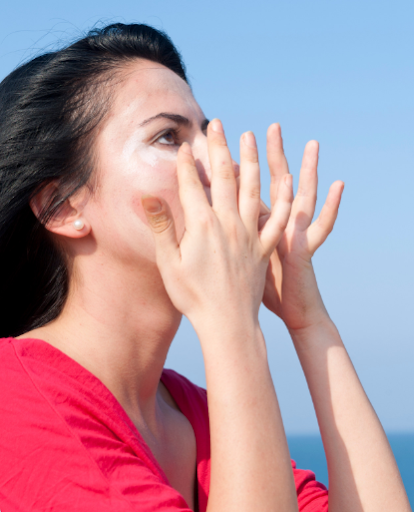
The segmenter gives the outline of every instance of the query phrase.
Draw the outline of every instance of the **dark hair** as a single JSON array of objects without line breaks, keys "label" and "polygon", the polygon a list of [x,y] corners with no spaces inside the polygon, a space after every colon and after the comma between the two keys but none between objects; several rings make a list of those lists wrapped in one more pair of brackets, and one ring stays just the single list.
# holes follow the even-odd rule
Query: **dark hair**
[{"label": "dark hair", "polygon": [[[166,34],[146,25],[117,23],[91,31],[82,39],[58,51],[46,53],[17,68],[0,83],[0,336],[15,336],[45,324],[57,317],[61,311],[68,293],[68,271],[63,253],[52,240],[43,224],[56,213],[61,205],[82,186],[89,183],[93,169],[92,144],[96,128],[110,108],[111,90],[109,86],[130,61],[137,59],[146,59],[166,66],[187,82],[184,65],[178,52]],[[46,185],[55,179],[59,186],[38,220],[30,208],[30,200]]]}]

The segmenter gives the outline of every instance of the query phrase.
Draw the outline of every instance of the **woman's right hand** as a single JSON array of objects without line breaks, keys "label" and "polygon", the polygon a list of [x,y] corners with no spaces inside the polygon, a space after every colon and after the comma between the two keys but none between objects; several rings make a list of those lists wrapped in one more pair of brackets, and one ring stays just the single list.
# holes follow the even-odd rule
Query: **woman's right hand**
[{"label": "woman's right hand", "polygon": [[258,312],[263,295],[266,272],[270,256],[280,239],[288,221],[293,196],[290,176],[284,177],[269,218],[259,234],[258,229],[260,206],[260,184],[258,158],[254,136],[250,132],[243,134],[241,142],[240,185],[238,190],[232,161],[220,120],[214,120],[209,124],[207,137],[211,170],[211,206],[200,181],[190,146],[184,143],[178,152],[177,170],[180,198],[184,213],[185,231],[181,241],[177,240],[173,219],[167,204],[159,198],[144,198],[142,202],[155,237],[157,262],[167,293],[177,309],[187,316],[197,332],[203,352],[206,373],[211,441],[211,475],[207,512],[247,512],[254,510],[297,512],[297,499],[286,439],[276,396],[268,365],[264,340],[258,322]]},{"label": "woman's right hand", "polygon": [[211,189],[212,205],[210,205],[200,181],[190,146],[185,142],[178,151],[177,166],[180,200],[184,211],[185,231],[181,241],[177,240],[173,218],[168,205],[162,198],[144,197],[142,203],[155,238],[157,263],[167,291],[175,307],[191,320],[195,327],[211,320],[213,314],[216,322],[220,319],[239,321],[246,316],[256,318],[263,295],[266,271],[270,256],[281,238],[288,221],[293,197],[291,175],[285,176],[268,220],[259,234],[257,227],[260,208],[260,172],[254,133],[248,132],[241,137],[240,186],[238,191],[231,157],[220,120],[213,120],[208,127],[207,139],[211,169]]}]

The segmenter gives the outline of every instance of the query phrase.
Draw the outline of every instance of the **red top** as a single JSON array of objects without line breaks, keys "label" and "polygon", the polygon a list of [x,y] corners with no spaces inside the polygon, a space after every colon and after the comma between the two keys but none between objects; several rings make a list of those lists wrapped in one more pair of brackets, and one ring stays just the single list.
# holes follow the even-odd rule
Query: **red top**
[{"label": "red top", "polygon": [[[134,511],[149,512],[160,510],[167,512],[189,511],[184,498],[168,484],[168,480],[143,439],[116,399],[100,380],[62,352],[42,340],[6,338],[0,341],[0,512],[74,512],[130,512]],[[206,392],[172,370],[165,370],[162,375],[162,381],[193,428],[197,446],[198,512],[206,512],[210,472],[210,443]],[[327,489],[316,481],[313,472],[296,469],[292,462],[300,512],[326,512],[328,508]]]}]

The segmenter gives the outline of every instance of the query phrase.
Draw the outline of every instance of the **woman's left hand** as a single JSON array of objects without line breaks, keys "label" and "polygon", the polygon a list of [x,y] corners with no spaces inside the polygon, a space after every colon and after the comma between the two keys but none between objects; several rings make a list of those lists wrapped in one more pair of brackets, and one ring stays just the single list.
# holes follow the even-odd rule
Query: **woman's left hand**
[{"label": "woman's left hand", "polygon": [[[398,469],[397,465],[383,429],[363,389],[336,328],[325,310],[318,288],[312,266],[311,259],[316,250],[322,245],[333,228],[337,215],[344,184],[338,181],[331,185],[326,201],[317,219],[312,223],[316,203],[317,179],[318,144],[314,140],[306,145],[300,175],[298,191],[292,205],[291,214],[284,235],[272,255],[268,269],[263,302],[272,311],[282,318],[288,328],[299,358],[315,408],[329,469],[329,512],[382,511],[394,510],[409,512],[410,507]],[[268,134],[268,160],[272,178],[271,191],[271,200],[275,202],[275,193],[283,176],[288,173],[288,166],[284,155],[279,125],[271,125]]]},{"label": "woman's left hand", "polygon": [[[331,185],[327,198],[318,218],[312,223],[316,203],[317,187],[318,142],[310,141],[305,148],[297,193],[293,203],[288,225],[282,238],[271,257],[267,273],[263,302],[267,308],[280,317],[291,332],[298,331],[316,324],[328,316],[321,298],[313,269],[311,259],[316,250],[322,245],[333,228],[336,219],[344,185],[340,180]],[[284,154],[280,126],[275,123],[269,127],[267,137],[267,154],[271,177],[271,186],[270,191],[271,205],[275,201],[278,188],[283,176],[289,173],[288,165]],[[263,211],[259,224],[259,230],[265,222],[267,214]]]}]

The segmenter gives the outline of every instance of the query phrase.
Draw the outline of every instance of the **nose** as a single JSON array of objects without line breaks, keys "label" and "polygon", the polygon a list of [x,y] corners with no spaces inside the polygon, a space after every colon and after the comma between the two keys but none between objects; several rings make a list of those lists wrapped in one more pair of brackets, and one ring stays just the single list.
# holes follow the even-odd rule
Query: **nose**
[{"label": "nose", "polygon": [[[192,146],[192,149],[200,179],[204,186],[210,187],[211,183],[211,169],[208,152],[207,137],[203,134],[199,139],[195,140]],[[232,159],[233,166],[234,172],[236,177],[239,177],[239,165],[236,161]]]}]

